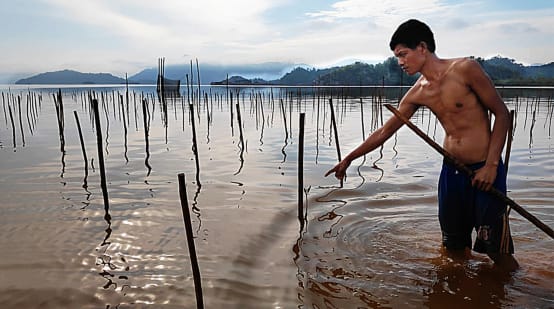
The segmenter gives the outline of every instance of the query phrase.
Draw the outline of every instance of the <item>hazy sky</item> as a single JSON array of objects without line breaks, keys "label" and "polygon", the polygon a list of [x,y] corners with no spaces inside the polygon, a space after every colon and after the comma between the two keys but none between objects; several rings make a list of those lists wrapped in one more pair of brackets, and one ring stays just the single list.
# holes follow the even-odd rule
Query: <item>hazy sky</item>
[{"label": "hazy sky", "polygon": [[0,82],[16,75],[70,69],[86,72],[108,72],[119,76],[132,75],[148,67],[156,67],[158,57],[166,57],[166,65],[186,63],[197,58],[202,63],[240,64],[278,61],[300,63],[318,67],[349,63],[356,59],[371,63],[380,62],[392,55],[388,47],[389,38],[399,24],[410,18],[417,18],[427,23],[435,33],[438,57],[480,56],[487,58],[499,54],[525,64],[554,62],[554,0],[480,0],[462,1],[440,0],[241,0],[27,0],[10,1],[2,0],[0,6]]}]

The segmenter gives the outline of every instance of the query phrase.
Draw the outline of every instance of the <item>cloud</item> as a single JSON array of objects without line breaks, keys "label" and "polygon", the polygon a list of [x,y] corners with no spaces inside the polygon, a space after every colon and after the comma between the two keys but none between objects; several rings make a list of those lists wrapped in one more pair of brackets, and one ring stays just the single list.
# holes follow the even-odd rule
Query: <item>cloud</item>
[{"label": "cloud", "polygon": [[527,34],[536,33],[540,32],[540,29],[539,29],[530,23],[526,22],[515,22],[511,23],[505,23],[498,25],[499,29],[499,31],[507,33],[516,34]]},{"label": "cloud", "polygon": [[394,23],[401,19],[411,18],[413,16],[421,16],[437,14],[449,9],[449,7],[444,4],[439,0],[420,0],[416,2],[409,0],[382,0],[378,1],[358,0],[345,0],[336,2],[332,6],[332,10],[326,10],[307,13],[308,17],[319,19],[329,22],[334,22],[345,19],[376,19],[379,23],[390,24],[392,18]]},{"label": "cloud", "polygon": [[176,45],[193,40],[200,43],[231,38],[238,41],[246,41],[264,36],[271,31],[265,23],[263,13],[281,4],[285,1],[256,0],[246,0],[228,1],[214,0],[192,1],[166,0],[162,1],[130,0],[111,1],[107,0],[44,0],[62,11],[61,17],[69,19],[76,23],[83,24],[114,33],[123,39],[132,40],[142,40],[163,45]]},{"label": "cloud", "polygon": [[454,19],[449,19],[449,20],[446,24],[446,25],[449,29],[456,30],[460,30],[465,29],[471,26],[471,25],[467,20],[459,18],[452,18]]},{"label": "cloud", "polygon": [[70,66],[83,71],[107,71],[115,73],[135,72],[147,66],[155,66],[157,57],[165,57],[168,64],[185,63],[197,57],[201,63],[235,64],[279,61],[303,63],[314,65],[356,58],[369,61],[381,61],[392,55],[387,45],[391,35],[400,23],[410,18],[417,18],[427,23],[434,31],[440,57],[453,57],[469,55],[483,56],[501,54],[529,63],[552,61],[552,39],[554,35],[554,8],[509,10],[509,5],[494,10],[489,2],[478,0],[465,1],[461,4],[450,4],[451,0],[338,0],[329,5],[324,2],[300,2],[292,0],[241,0],[231,1],[215,0],[193,1],[171,0],[28,0],[23,7],[7,2],[2,4],[4,40],[0,65],[1,71],[35,70],[39,71],[60,69]]}]

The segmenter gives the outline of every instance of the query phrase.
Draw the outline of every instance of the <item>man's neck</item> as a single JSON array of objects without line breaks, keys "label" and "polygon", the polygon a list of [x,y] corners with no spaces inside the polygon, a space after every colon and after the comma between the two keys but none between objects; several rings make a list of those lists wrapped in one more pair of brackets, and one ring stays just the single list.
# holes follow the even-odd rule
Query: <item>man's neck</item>
[{"label": "man's neck", "polygon": [[424,64],[419,72],[429,81],[435,81],[440,79],[444,72],[444,67],[443,65],[445,61],[437,57],[435,53],[429,53]]}]

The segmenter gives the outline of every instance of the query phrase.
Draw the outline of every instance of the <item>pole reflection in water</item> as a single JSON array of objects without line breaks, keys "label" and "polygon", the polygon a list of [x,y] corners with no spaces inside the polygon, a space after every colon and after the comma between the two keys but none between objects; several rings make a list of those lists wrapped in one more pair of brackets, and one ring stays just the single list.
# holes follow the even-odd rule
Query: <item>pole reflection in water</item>
[{"label": "pole reflection in water", "polygon": [[152,168],[150,164],[149,163],[150,154],[149,139],[149,123],[150,119],[149,114],[147,111],[147,105],[148,103],[146,99],[143,99],[142,103],[143,119],[144,129],[145,149],[146,155],[144,163],[147,169],[147,177],[150,175]]}]

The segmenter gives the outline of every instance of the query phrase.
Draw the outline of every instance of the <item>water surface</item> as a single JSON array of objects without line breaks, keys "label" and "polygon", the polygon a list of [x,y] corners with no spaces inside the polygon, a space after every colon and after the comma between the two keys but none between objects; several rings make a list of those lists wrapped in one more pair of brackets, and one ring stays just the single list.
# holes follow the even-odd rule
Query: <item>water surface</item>
[{"label": "water surface", "polygon": [[[322,176],[338,161],[328,99],[333,99],[342,156],[355,147],[390,115],[381,103],[396,103],[399,89],[384,89],[240,88],[202,88],[202,98],[192,97],[198,161],[195,156],[188,94],[161,105],[151,87],[130,87],[128,101],[125,87],[63,88],[63,135],[61,139],[54,95],[58,88],[5,88],[0,114],[0,251],[0,306],[4,308],[195,308],[195,293],[178,192],[177,173],[185,173],[206,308],[373,308],[514,307],[537,308],[554,307],[554,241],[513,210],[510,223],[520,269],[510,274],[494,268],[486,256],[475,253],[465,257],[450,256],[441,249],[437,211],[436,186],[442,158],[407,128],[403,128],[379,149],[353,162],[342,189],[334,178]],[[509,196],[550,227],[554,227],[554,161],[551,125],[554,108],[551,89],[499,89],[510,109],[517,110],[508,179]],[[299,113],[305,113],[304,184],[305,227],[301,231],[298,216],[298,177]],[[100,102],[102,146],[107,182],[108,206],[104,201],[101,187],[97,137],[87,95],[94,94]],[[411,120],[440,144],[444,133],[430,111],[421,109]],[[73,111],[77,112],[82,128],[87,159],[85,164]],[[142,98],[147,102],[146,128],[143,115]],[[241,112],[242,131],[237,119],[237,101]]]}]

